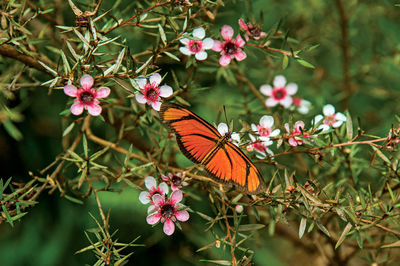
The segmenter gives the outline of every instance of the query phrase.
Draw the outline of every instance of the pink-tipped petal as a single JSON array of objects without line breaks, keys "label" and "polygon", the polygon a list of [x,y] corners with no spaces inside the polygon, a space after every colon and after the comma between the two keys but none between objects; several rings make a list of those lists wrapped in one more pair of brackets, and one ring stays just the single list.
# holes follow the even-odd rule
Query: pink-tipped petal
[{"label": "pink-tipped petal", "polygon": [[156,83],[154,84],[159,85],[161,82],[162,78],[160,74],[159,73],[155,73],[151,75],[149,79],[151,84]]},{"label": "pink-tipped petal", "polygon": [[181,201],[183,197],[182,191],[178,190],[177,190],[173,192],[170,197],[170,200],[172,204],[175,204]]},{"label": "pink-tipped petal", "polygon": [[288,141],[290,145],[294,147],[298,145],[297,141],[296,141],[293,137],[288,140]]},{"label": "pink-tipped petal", "polygon": [[243,39],[239,33],[236,38],[236,45],[240,47],[243,47],[245,44],[246,43]]},{"label": "pink-tipped petal", "polygon": [[148,101],[147,100],[146,97],[142,94],[141,93],[137,93],[135,96],[136,99],[139,103],[144,104]]},{"label": "pink-tipped petal", "polygon": [[72,114],[74,115],[78,115],[82,114],[84,107],[84,105],[80,103],[76,103],[72,105],[70,109]]},{"label": "pink-tipped petal", "polygon": [[86,105],[86,107],[90,115],[95,116],[97,116],[101,114],[102,109],[99,105],[95,104],[89,104],[91,105]]},{"label": "pink-tipped petal", "polygon": [[205,36],[205,32],[204,28],[200,27],[198,27],[194,29],[192,33],[193,37],[200,39],[203,39]]},{"label": "pink-tipped petal", "polygon": [[64,93],[69,96],[74,97],[78,97],[78,92],[77,88],[73,85],[66,85],[64,88]]},{"label": "pink-tipped petal", "polygon": [[161,103],[162,102],[157,101],[159,102],[152,102],[151,104],[153,109],[157,111],[160,111]]},{"label": "pink-tipped petal", "polygon": [[234,56],[235,56],[235,57],[237,61],[241,61],[245,59],[247,57],[246,53],[245,53],[240,49],[238,49]]},{"label": "pink-tipped petal", "polygon": [[212,50],[218,52],[219,52],[223,50],[222,43],[220,41],[216,40],[215,39],[213,45]]},{"label": "pink-tipped petal", "polygon": [[238,23],[241,29],[244,30],[248,30],[248,26],[247,25],[244,21],[243,19],[239,19]]},{"label": "pink-tipped petal", "polygon": [[82,88],[86,89],[90,89],[93,86],[94,80],[92,76],[85,74],[85,75],[81,77],[80,81]]},{"label": "pink-tipped petal", "polygon": [[139,196],[139,199],[142,204],[148,204],[150,202],[149,193],[145,191],[142,191]]},{"label": "pink-tipped petal", "polygon": [[148,224],[153,225],[159,222],[160,218],[161,218],[161,214],[159,213],[156,213],[152,214],[148,216],[147,216],[146,220]]},{"label": "pink-tipped petal", "polygon": [[212,49],[214,45],[214,40],[210,38],[206,38],[203,40],[203,44],[202,48],[205,50]]},{"label": "pink-tipped petal", "polygon": [[207,53],[205,51],[201,51],[195,54],[195,58],[200,61],[205,60],[207,57]]},{"label": "pink-tipped petal", "polygon": [[160,96],[165,98],[171,96],[173,94],[173,90],[170,86],[166,85],[162,85],[160,88]]},{"label": "pink-tipped petal", "polygon": [[265,84],[260,87],[260,92],[265,95],[267,96],[271,96],[272,94],[272,90],[273,90],[271,86],[267,84]]},{"label": "pink-tipped petal", "polygon": [[221,30],[221,34],[224,40],[229,41],[232,39],[234,32],[234,31],[232,27],[228,25],[224,25]]},{"label": "pink-tipped petal", "polygon": [[305,126],[304,122],[302,121],[297,121],[294,126],[294,127],[296,131],[300,131],[304,130]]},{"label": "pink-tipped petal", "polygon": [[290,124],[286,123],[285,122],[284,127],[287,133],[290,133],[290,130],[289,125]]},{"label": "pink-tipped petal", "polygon": [[104,98],[108,97],[110,93],[110,89],[107,87],[100,87],[96,92],[96,98]]},{"label": "pink-tipped petal", "polygon": [[275,88],[281,88],[285,87],[286,83],[286,79],[283,75],[279,75],[274,78],[273,84]]},{"label": "pink-tipped petal", "polygon": [[159,194],[154,194],[156,195],[153,195],[152,199],[154,203],[154,205],[159,207],[163,205],[164,203],[164,196],[163,196]]},{"label": "pink-tipped petal", "polygon": [[225,66],[229,64],[231,60],[230,56],[225,54],[226,55],[222,55],[219,60],[219,62],[221,66]]},{"label": "pink-tipped petal", "polygon": [[163,181],[170,181],[170,178],[162,174],[161,173],[161,177]]},{"label": "pink-tipped petal", "polygon": [[177,211],[175,215],[175,216],[179,221],[184,222],[188,220],[189,218],[189,213],[185,210],[179,210],[181,211]]},{"label": "pink-tipped petal", "polygon": [[170,220],[172,219],[166,219],[165,224],[164,222],[163,230],[166,235],[172,235],[174,233],[175,227],[174,223]]},{"label": "pink-tipped petal", "polygon": [[154,177],[152,176],[147,176],[144,181],[145,181],[145,185],[148,190],[150,190],[156,187],[157,185],[157,183]]}]

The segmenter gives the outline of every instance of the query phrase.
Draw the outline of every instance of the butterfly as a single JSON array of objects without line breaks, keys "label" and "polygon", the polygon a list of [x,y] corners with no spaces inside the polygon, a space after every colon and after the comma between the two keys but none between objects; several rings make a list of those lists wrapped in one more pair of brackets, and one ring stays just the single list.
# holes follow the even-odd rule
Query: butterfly
[{"label": "butterfly", "polygon": [[161,105],[160,112],[160,119],[175,133],[178,146],[184,155],[195,163],[203,165],[207,173],[215,180],[220,183],[227,184],[232,184],[241,190],[249,194],[256,194],[265,191],[266,185],[261,173],[245,154],[239,148],[229,141],[231,137],[229,132],[222,136],[216,128],[189,110],[179,105],[173,103],[165,102]]}]

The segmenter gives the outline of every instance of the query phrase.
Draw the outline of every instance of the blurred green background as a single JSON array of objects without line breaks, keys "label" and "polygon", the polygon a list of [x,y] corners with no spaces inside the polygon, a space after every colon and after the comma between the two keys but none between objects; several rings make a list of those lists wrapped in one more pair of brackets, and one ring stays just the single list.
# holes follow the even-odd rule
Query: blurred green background
[{"label": "blurred green background", "polygon": [[[257,0],[227,2],[225,6],[220,8],[216,23],[212,28],[213,37],[218,36],[221,25],[230,24],[238,31],[237,20],[241,17],[247,18],[254,16],[266,32],[281,21],[281,31],[299,42],[290,42],[285,49],[291,48],[295,50],[311,45],[320,44],[318,48],[304,54],[305,59],[314,65],[315,69],[306,68],[291,60],[286,70],[280,69],[281,55],[272,52],[273,64],[260,66],[257,60],[258,51],[247,47],[248,58],[241,66],[255,86],[270,82],[276,74],[284,74],[288,80],[299,85],[299,95],[312,102],[314,107],[304,119],[309,126],[312,117],[320,113],[323,105],[329,103],[334,104],[338,110],[343,111],[348,108],[353,117],[359,117],[363,127],[369,134],[384,135],[395,122],[394,115],[399,113],[400,53],[400,8],[395,6],[395,1],[341,1],[348,18],[348,30],[349,74],[352,90],[350,94],[344,88],[344,76],[341,19],[337,1],[304,0],[300,1]],[[83,206],[61,198],[56,191],[53,195],[42,194],[37,205],[29,210],[28,214],[12,228],[7,224],[0,225],[0,265],[74,265],[91,264],[95,259],[91,252],[74,255],[77,250],[89,245],[83,231],[96,226],[89,213],[100,219],[94,197],[84,200]],[[195,253],[198,248],[214,241],[212,234],[203,232],[206,226],[201,218],[192,213],[189,222],[183,224],[183,229],[191,227],[198,235],[185,234],[178,229],[172,237],[165,236],[160,225],[153,228],[145,223],[147,208],[138,201],[138,191],[127,189],[122,193],[99,192],[105,210],[111,209],[111,230],[120,229],[115,236],[122,242],[127,243],[141,235],[137,242],[147,246],[133,248],[134,253],[130,259],[130,264],[145,265],[182,265],[205,264],[198,261],[203,258],[221,258],[229,256],[229,251],[213,248],[205,252]],[[62,150],[61,145],[62,125],[57,114],[66,107],[67,97],[60,91],[48,96],[47,87],[23,88],[17,98],[9,101],[10,107],[22,104],[24,119],[16,125],[23,134],[23,140],[17,142],[7,134],[4,128],[0,128],[0,176],[5,179],[11,176],[17,181],[29,181],[28,171],[37,171],[47,166]],[[215,81],[214,77],[200,68],[196,76],[199,80],[199,86],[210,86],[210,90],[197,92],[189,99],[195,112],[210,121],[217,121],[216,111],[221,109],[221,100],[227,106],[230,120],[243,115],[235,106],[242,96],[239,89],[222,79]],[[256,254],[254,261],[256,265],[300,265],[307,262],[313,255],[305,255],[294,243],[276,236],[272,238],[264,228],[258,237],[263,239],[263,246],[254,247]],[[22,66],[7,58],[3,58],[0,62],[1,83],[10,83],[13,71],[19,71]],[[200,200],[188,199],[186,205],[206,213],[209,209],[209,202],[205,193]],[[125,28],[114,34],[122,34],[131,45],[133,50],[140,51],[148,44],[138,43],[134,35]],[[126,18],[130,16],[130,1],[121,1],[120,5],[111,12],[117,17],[122,16]],[[74,17],[66,1],[63,10],[65,24],[72,26]],[[265,110],[254,100],[255,115],[250,122],[256,123]],[[102,6],[105,11],[112,6],[115,1],[105,1]],[[40,5],[48,4],[47,1],[38,1]],[[178,66],[173,66],[180,71],[185,71]],[[263,20],[259,20],[261,11]]]}]

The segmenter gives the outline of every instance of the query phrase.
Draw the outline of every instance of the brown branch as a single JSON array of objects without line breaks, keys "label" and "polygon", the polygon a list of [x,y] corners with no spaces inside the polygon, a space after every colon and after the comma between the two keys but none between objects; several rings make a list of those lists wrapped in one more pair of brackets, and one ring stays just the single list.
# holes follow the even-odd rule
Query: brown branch
[{"label": "brown branch", "polygon": [[[4,44],[0,45],[0,55],[14,59],[21,62],[30,67],[32,67],[42,72],[50,74],[50,72],[39,63],[38,60],[31,56],[27,55],[24,54],[18,51],[12,46],[8,44]],[[43,61],[48,65],[55,68],[56,66],[53,64],[46,58],[41,58],[41,61]]]}]

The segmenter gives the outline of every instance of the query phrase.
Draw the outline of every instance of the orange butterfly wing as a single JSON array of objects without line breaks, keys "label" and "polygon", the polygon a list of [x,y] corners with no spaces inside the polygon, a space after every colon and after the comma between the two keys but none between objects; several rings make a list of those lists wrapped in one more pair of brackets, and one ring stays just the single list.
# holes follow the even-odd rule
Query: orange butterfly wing
[{"label": "orange butterfly wing", "polygon": [[204,165],[205,169],[209,175],[219,182],[227,184],[233,184],[242,190],[250,194],[256,194],[265,190],[265,182],[261,174],[255,166],[239,148],[229,142],[221,143],[222,137],[216,129],[207,122],[192,112],[176,104],[166,102],[161,105],[160,116],[162,120],[176,135],[177,142],[180,149],[184,155],[194,162]]}]

